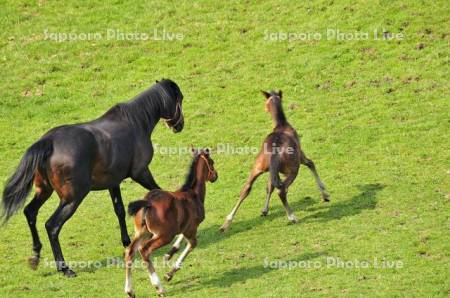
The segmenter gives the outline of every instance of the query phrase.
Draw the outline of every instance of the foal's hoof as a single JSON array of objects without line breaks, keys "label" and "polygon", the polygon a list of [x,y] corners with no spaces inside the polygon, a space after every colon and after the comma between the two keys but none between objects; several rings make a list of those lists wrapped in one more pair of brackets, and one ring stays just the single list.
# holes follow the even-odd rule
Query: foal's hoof
[{"label": "foal's hoof", "polygon": [[293,224],[296,224],[298,221],[297,217],[293,214],[289,216],[288,217],[289,221]]},{"label": "foal's hoof", "polygon": [[173,273],[172,275],[169,271],[169,273],[166,273],[164,277],[164,279],[168,282],[170,282],[172,280],[173,276]]},{"label": "foal's hoof", "polygon": [[330,201],[329,196],[330,198],[330,195],[326,193],[325,192],[322,196],[324,202],[329,202]]},{"label": "foal's hoof", "polygon": [[75,272],[69,268],[65,269],[63,271],[64,276],[68,277],[69,278],[73,278],[77,276]]},{"label": "foal's hoof", "polygon": [[126,293],[128,298],[135,298],[136,297],[134,292],[132,291]]},{"label": "foal's hoof", "polygon": [[232,222],[226,222],[221,226],[222,227],[218,230],[223,233],[223,232],[227,231],[231,223]]},{"label": "foal's hoof", "polygon": [[167,254],[164,255],[164,261],[166,261],[166,262],[170,260],[172,257],[172,255],[167,253]]},{"label": "foal's hoof", "polygon": [[40,257],[38,256],[31,256],[30,258],[29,256],[28,263],[29,265],[32,270],[36,270],[38,266],[40,261]]},{"label": "foal's hoof", "polygon": [[268,215],[268,211],[264,211],[264,209],[261,213],[261,217],[262,216],[264,217]]},{"label": "foal's hoof", "polygon": [[163,290],[159,290],[157,291],[158,297],[165,297],[165,291]]}]

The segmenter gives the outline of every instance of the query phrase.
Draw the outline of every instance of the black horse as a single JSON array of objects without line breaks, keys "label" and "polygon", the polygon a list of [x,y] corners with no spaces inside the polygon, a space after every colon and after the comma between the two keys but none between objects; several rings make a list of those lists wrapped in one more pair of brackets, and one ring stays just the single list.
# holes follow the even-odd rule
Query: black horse
[{"label": "black horse", "polygon": [[33,237],[33,255],[28,261],[33,270],[39,265],[40,253],[42,247],[36,227],[36,220],[39,209],[55,190],[60,198],[60,204],[54,213],[45,224],[58,270],[68,276],[76,275],[65,263],[58,237],[63,225],[74,213],[86,195],[92,190],[109,190],[120,226],[122,243],[126,248],[130,243],[126,225],[124,208],[120,191],[120,182],[129,177],[147,189],[151,190],[159,188],[148,168],[153,156],[153,149],[150,136],[155,126],[162,117],[175,133],[182,131],[184,124],[182,109],[183,95],[177,84],[170,80],[164,79],[128,102],[117,104],[98,119],[85,123],[58,127],[51,130],[27,150],[17,169],[7,182],[3,195],[3,211],[2,216],[5,222],[19,209],[23,206],[34,182],[36,192],[34,197],[24,210]]}]

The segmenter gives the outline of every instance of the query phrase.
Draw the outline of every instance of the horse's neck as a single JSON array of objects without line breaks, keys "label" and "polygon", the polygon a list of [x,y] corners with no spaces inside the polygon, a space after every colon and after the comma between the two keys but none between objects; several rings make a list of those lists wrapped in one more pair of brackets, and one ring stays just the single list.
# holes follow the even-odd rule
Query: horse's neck
[{"label": "horse's neck", "polygon": [[160,119],[160,113],[159,111],[157,112],[150,113],[146,111],[142,111],[143,115],[143,121],[147,121],[146,129],[145,133],[147,136],[152,134],[152,132],[159,121]]},{"label": "horse's neck", "polygon": [[200,172],[198,168],[197,169],[195,182],[193,186],[193,190],[203,205],[204,201],[206,192],[206,179],[201,170]]},{"label": "horse's neck", "polygon": [[145,125],[141,126],[145,129],[145,136],[151,135],[154,128],[161,118],[160,103],[155,103],[151,105],[146,104],[145,101],[149,99],[145,98],[139,98],[135,100],[125,104],[133,111],[131,112],[137,113],[140,120]]},{"label": "horse's neck", "polygon": [[206,187],[205,182],[201,183],[201,182],[195,184],[193,189],[196,197],[195,200],[196,204],[197,214],[198,223],[200,223],[204,220],[205,216],[204,202],[206,190]]},{"label": "horse's neck", "polygon": [[289,125],[281,105],[279,106],[275,106],[275,108],[273,109],[271,114],[274,126],[275,127],[281,127]]},{"label": "horse's neck", "polygon": [[204,180],[202,181],[197,180],[199,179],[195,179],[198,181],[194,184],[193,189],[194,193],[195,193],[197,197],[197,199],[198,197],[203,205],[205,197],[206,191],[206,184]]}]

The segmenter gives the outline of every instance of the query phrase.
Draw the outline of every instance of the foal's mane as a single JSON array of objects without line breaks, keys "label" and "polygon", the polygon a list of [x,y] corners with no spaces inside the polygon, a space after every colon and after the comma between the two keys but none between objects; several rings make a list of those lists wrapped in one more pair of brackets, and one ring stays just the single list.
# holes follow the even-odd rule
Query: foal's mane
[{"label": "foal's mane", "polygon": [[200,155],[196,155],[193,159],[193,160],[189,168],[189,171],[186,177],[185,183],[183,185],[179,190],[184,192],[190,190],[188,189],[192,189],[196,181],[196,165],[200,157]]},{"label": "foal's mane", "polygon": [[124,118],[128,120],[131,124],[137,128],[147,129],[150,126],[151,122],[157,122],[161,116],[161,114],[166,108],[168,106],[175,103],[181,92],[176,84],[170,80],[163,80],[158,82],[146,90],[127,102],[117,104],[108,111],[105,116],[118,113]]},{"label": "foal's mane", "polygon": [[287,119],[284,112],[280,95],[276,92],[275,91],[271,91],[270,93],[272,97],[272,99],[271,101],[274,106],[276,110],[275,116],[276,118],[277,123],[281,124],[285,124],[287,123]]}]

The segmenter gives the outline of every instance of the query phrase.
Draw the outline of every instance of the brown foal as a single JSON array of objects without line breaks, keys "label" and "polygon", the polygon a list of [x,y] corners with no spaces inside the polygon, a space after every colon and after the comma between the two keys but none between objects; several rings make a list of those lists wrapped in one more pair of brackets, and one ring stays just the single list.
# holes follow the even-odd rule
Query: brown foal
[{"label": "brown foal", "polygon": [[[262,211],[262,216],[266,216],[268,213],[270,198],[274,188],[279,188],[279,196],[285,208],[288,218],[292,223],[296,223],[297,219],[287,201],[287,192],[289,187],[295,179],[299,170],[300,164],[306,165],[311,171],[315,178],[318,187],[322,195],[323,201],[329,201],[329,196],[315,168],[313,161],[307,158],[301,148],[299,138],[296,131],[288,122],[282,108],[282,93],[280,89],[278,93],[273,91],[269,93],[264,91],[261,91],[266,99],[265,107],[267,112],[271,114],[273,120],[274,126],[273,132],[267,136],[263,144],[263,147],[256,159],[247,182],[240,193],[240,198],[220,229],[222,232],[228,229],[238,209],[250,192],[253,184],[260,175],[266,172],[270,172],[270,177],[268,181],[266,198],[264,207]],[[280,180],[279,172],[286,176],[285,181]]]},{"label": "brown foal", "polygon": [[186,182],[181,189],[175,192],[156,190],[149,192],[143,200],[136,201],[129,204],[129,214],[135,217],[135,234],[133,240],[126,250],[125,254],[126,270],[126,276],[125,291],[129,297],[135,297],[131,283],[131,269],[134,256],[138,249],[148,269],[151,283],[157,290],[159,296],[164,296],[164,290],[159,279],[151,260],[151,254],[156,250],[170,243],[175,237],[179,235],[173,247],[165,257],[167,261],[177,252],[183,239],[187,241],[186,247],[176,262],[172,270],[164,276],[168,282],[180,268],[183,261],[190,252],[196,247],[197,241],[196,235],[198,226],[205,218],[204,202],[206,191],[206,181],[213,182],[217,181],[218,175],[214,167],[214,161],[210,158],[208,150],[193,150],[194,158]]}]

